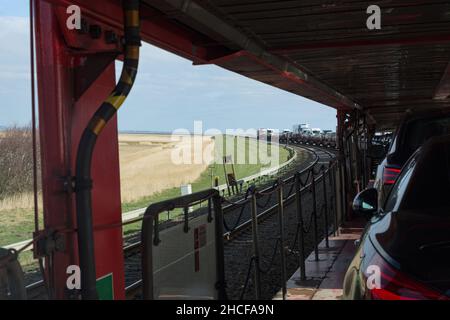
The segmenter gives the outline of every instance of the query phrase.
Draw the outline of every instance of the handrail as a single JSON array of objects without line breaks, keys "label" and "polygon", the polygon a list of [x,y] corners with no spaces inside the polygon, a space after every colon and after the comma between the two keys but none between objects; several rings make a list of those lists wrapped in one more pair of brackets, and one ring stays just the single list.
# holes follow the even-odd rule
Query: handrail
[{"label": "handrail", "polygon": [[[158,217],[160,213],[177,208],[186,208],[203,201],[212,201],[213,205],[215,226],[216,262],[217,281],[216,285],[219,299],[225,299],[226,295],[224,282],[225,272],[224,268],[223,237],[223,218],[221,204],[221,198],[218,191],[214,189],[211,189],[152,204],[148,207],[145,212],[141,229],[141,253],[143,298],[149,300],[154,299],[153,288],[153,246],[160,244],[159,234]],[[188,227],[188,211],[185,209],[185,230],[187,233]],[[208,206],[208,221],[212,223],[211,206]]]}]

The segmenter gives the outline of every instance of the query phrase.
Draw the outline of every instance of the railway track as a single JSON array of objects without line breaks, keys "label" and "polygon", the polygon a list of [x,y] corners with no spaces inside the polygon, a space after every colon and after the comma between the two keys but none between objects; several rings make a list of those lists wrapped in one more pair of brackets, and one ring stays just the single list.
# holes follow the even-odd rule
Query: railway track
[{"label": "railway track", "polygon": [[[227,236],[229,240],[225,242],[225,265],[228,297],[233,300],[240,299],[255,299],[254,279],[255,265],[251,260],[253,253],[253,238],[251,220],[246,220]],[[267,194],[265,199],[261,198],[259,202],[267,202],[267,206],[258,214],[258,225],[261,283],[261,299],[271,299],[282,287],[283,278],[281,265],[280,238],[280,222],[277,214],[279,205],[275,199],[268,200],[271,195]],[[290,186],[286,185],[283,189],[284,199],[284,236],[283,245],[287,253],[286,274],[288,278],[299,267],[297,246],[298,242],[298,233],[297,212],[295,206],[295,192],[290,191]],[[303,201],[303,220],[312,222],[313,203],[311,194],[307,193],[310,184],[302,187]],[[320,241],[326,231],[321,228],[319,234],[314,236],[312,232],[303,239],[304,249],[308,255],[313,249],[315,242]],[[317,158],[314,162],[313,167],[317,168],[328,163],[335,156],[327,151],[316,149]],[[322,191],[319,183],[316,188],[316,201],[322,202]],[[316,223],[321,226],[324,224],[324,220],[322,216]],[[306,179],[307,169],[302,176]],[[310,231],[312,223],[308,223]],[[327,197],[332,196],[328,193]]]},{"label": "railway track", "polygon": [[[235,299],[244,298],[253,298],[246,293],[242,296],[242,291],[252,292],[253,282],[247,281],[248,285],[244,288],[240,279],[246,271],[244,267],[250,255],[248,249],[251,248],[251,211],[249,205],[241,212],[238,204],[246,201],[244,198],[235,200],[230,204],[223,207],[225,225],[233,225],[233,229],[225,228],[224,238],[226,273],[228,288],[227,290],[229,298]],[[140,292],[140,265],[141,261],[140,256],[140,235],[136,234],[129,237],[125,240],[124,246],[125,268],[125,277],[127,298],[139,298]],[[287,180],[289,176],[296,172],[304,172],[302,176],[307,175],[308,170],[321,167],[328,164],[334,157],[334,153],[323,148],[308,146],[293,146],[298,150],[308,150],[312,158],[307,163],[303,163],[286,173],[282,179]],[[264,209],[258,215],[258,221],[263,239],[272,239],[271,235],[276,225],[274,214],[277,210],[278,206],[276,202],[275,196],[270,199],[260,199],[264,204]],[[31,299],[45,299],[47,295],[42,279],[27,286],[28,297]],[[287,185],[283,193],[287,195],[285,198],[285,205],[288,207],[293,202],[295,194],[289,191]],[[269,242],[262,244],[262,253],[271,248]],[[266,188],[262,188],[261,192],[266,192],[273,187],[269,184]],[[268,286],[273,285],[273,279],[268,279]],[[273,295],[269,297],[268,292],[263,298],[270,299]],[[272,286],[273,289],[278,286]]]},{"label": "railway track", "polygon": [[[250,206],[245,207],[242,213],[239,203],[244,203],[246,199],[241,199],[223,207],[225,224],[233,228],[224,232],[225,265],[228,297],[232,299],[238,299],[242,298],[249,299],[254,298],[251,294],[254,284],[247,280],[249,258],[252,254],[251,213]],[[273,245],[277,241],[265,241],[274,239],[274,231],[279,223],[275,214],[278,208],[276,197],[270,199],[260,199],[264,204],[265,209],[258,214],[259,229],[261,234],[260,239],[264,239],[261,244],[263,254],[271,251],[269,260],[273,260]],[[140,283],[140,243],[136,242],[128,247],[126,263],[126,276],[127,290],[129,297],[139,295]],[[303,164],[301,168],[297,168],[292,171],[304,171],[303,178],[308,174],[308,169],[316,169],[329,163],[335,156],[333,152],[317,147],[301,147],[312,152],[314,156],[310,164]],[[264,283],[266,284],[262,299],[271,299],[275,293],[279,290],[281,281],[273,279],[280,277],[275,273],[266,272]],[[291,210],[288,214],[287,240],[295,238],[296,230],[292,230],[298,225],[294,222],[295,218]],[[288,208],[294,203],[295,194],[289,191],[287,185],[284,189],[285,199],[285,204]],[[305,238],[305,250],[312,251],[315,241],[319,240],[325,231],[315,237]],[[288,259],[288,265],[287,272],[291,275],[299,265],[292,259]],[[311,199],[305,198],[305,211],[311,212]],[[273,187],[268,186],[260,191],[266,192]],[[308,185],[302,188],[304,193],[308,190]],[[304,219],[310,219],[311,214],[307,214]],[[318,223],[323,225],[323,219],[319,219]],[[286,173],[286,178],[294,173]],[[320,186],[316,192],[320,193]]]}]

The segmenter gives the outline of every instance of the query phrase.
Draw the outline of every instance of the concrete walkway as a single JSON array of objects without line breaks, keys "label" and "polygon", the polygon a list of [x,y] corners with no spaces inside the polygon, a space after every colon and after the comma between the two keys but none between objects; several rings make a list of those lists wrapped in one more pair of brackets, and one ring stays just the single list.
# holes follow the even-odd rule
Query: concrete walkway
[{"label": "concrete walkway", "polygon": [[[360,227],[353,227],[351,228],[341,228],[338,236],[333,236],[329,237],[329,248],[326,247],[324,239],[319,246],[319,261],[316,261],[314,252],[312,252],[306,261],[306,281],[300,281],[300,270],[298,269],[287,282],[287,293],[286,300],[337,300],[341,299],[342,293],[342,286],[345,274],[350,263],[356,251],[355,240],[359,239],[363,229]],[[273,299],[278,300],[283,297],[280,291]]]}]

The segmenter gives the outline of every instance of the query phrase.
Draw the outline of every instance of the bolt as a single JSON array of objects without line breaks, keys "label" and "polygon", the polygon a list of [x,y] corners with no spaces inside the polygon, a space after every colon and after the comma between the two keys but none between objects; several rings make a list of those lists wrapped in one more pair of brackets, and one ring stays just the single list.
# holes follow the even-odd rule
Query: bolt
[{"label": "bolt", "polygon": [[91,25],[89,28],[89,32],[91,37],[94,39],[98,39],[100,38],[102,33],[102,29],[101,26],[97,25]]},{"label": "bolt", "polygon": [[87,21],[83,18],[81,18],[81,24],[80,29],[76,30],[79,32],[77,33],[84,34],[88,34],[89,32],[89,25]]},{"label": "bolt", "polygon": [[115,32],[110,30],[106,30],[105,33],[104,38],[105,36],[105,42],[108,44],[117,44],[118,40],[118,38]]}]

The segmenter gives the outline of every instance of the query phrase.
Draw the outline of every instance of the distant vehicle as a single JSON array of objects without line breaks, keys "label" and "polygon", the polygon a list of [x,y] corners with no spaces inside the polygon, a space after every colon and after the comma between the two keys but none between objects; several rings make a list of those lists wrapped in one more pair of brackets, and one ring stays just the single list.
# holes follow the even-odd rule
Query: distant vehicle
[{"label": "distant vehicle", "polygon": [[292,130],[286,129],[284,129],[280,135],[279,138],[279,143],[288,143],[288,141],[292,138],[293,134]]},{"label": "distant vehicle", "polygon": [[307,131],[309,131],[311,130],[309,124],[301,124],[297,125],[294,125],[293,128],[293,133],[296,134],[302,134]]},{"label": "distant vehicle", "polygon": [[309,125],[305,124],[303,125],[298,125],[294,126],[295,131],[290,134],[289,138],[293,143],[314,145],[336,148],[336,133],[331,130],[322,130],[319,128],[309,128]]},{"label": "distant vehicle", "polygon": [[375,144],[384,146],[387,148],[388,148],[392,138],[392,132],[376,132],[373,137],[372,140],[372,144]]},{"label": "distant vehicle", "polygon": [[346,273],[343,286],[343,299],[412,300],[450,300],[450,280],[449,276],[450,264],[450,198],[448,194],[450,186],[450,135],[432,138],[416,151],[406,163],[395,182],[384,205],[378,206],[378,196],[376,188],[366,189],[357,195],[353,203],[353,209],[355,213],[367,216],[370,220],[358,245],[357,251]]},{"label": "distant vehicle", "polygon": [[450,133],[450,111],[429,111],[427,112],[414,113],[406,116],[396,132],[384,159],[378,167],[373,187],[377,188],[379,197],[379,205],[383,204],[387,195],[400,173],[401,168],[414,151],[422,145],[429,138]]},{"label": "distant vehicle", "polygon": [[309,128],[305,128],[305,130],[304,128],[300,134],[304,135],[305,136],[309,136],[313,134],[312,129]]},{"label": "distant vehicle", "polygon": [[311,130],[313,135],[317,135],[315,136],[322,134],[322,130],[319,128],[312,128]]}]

